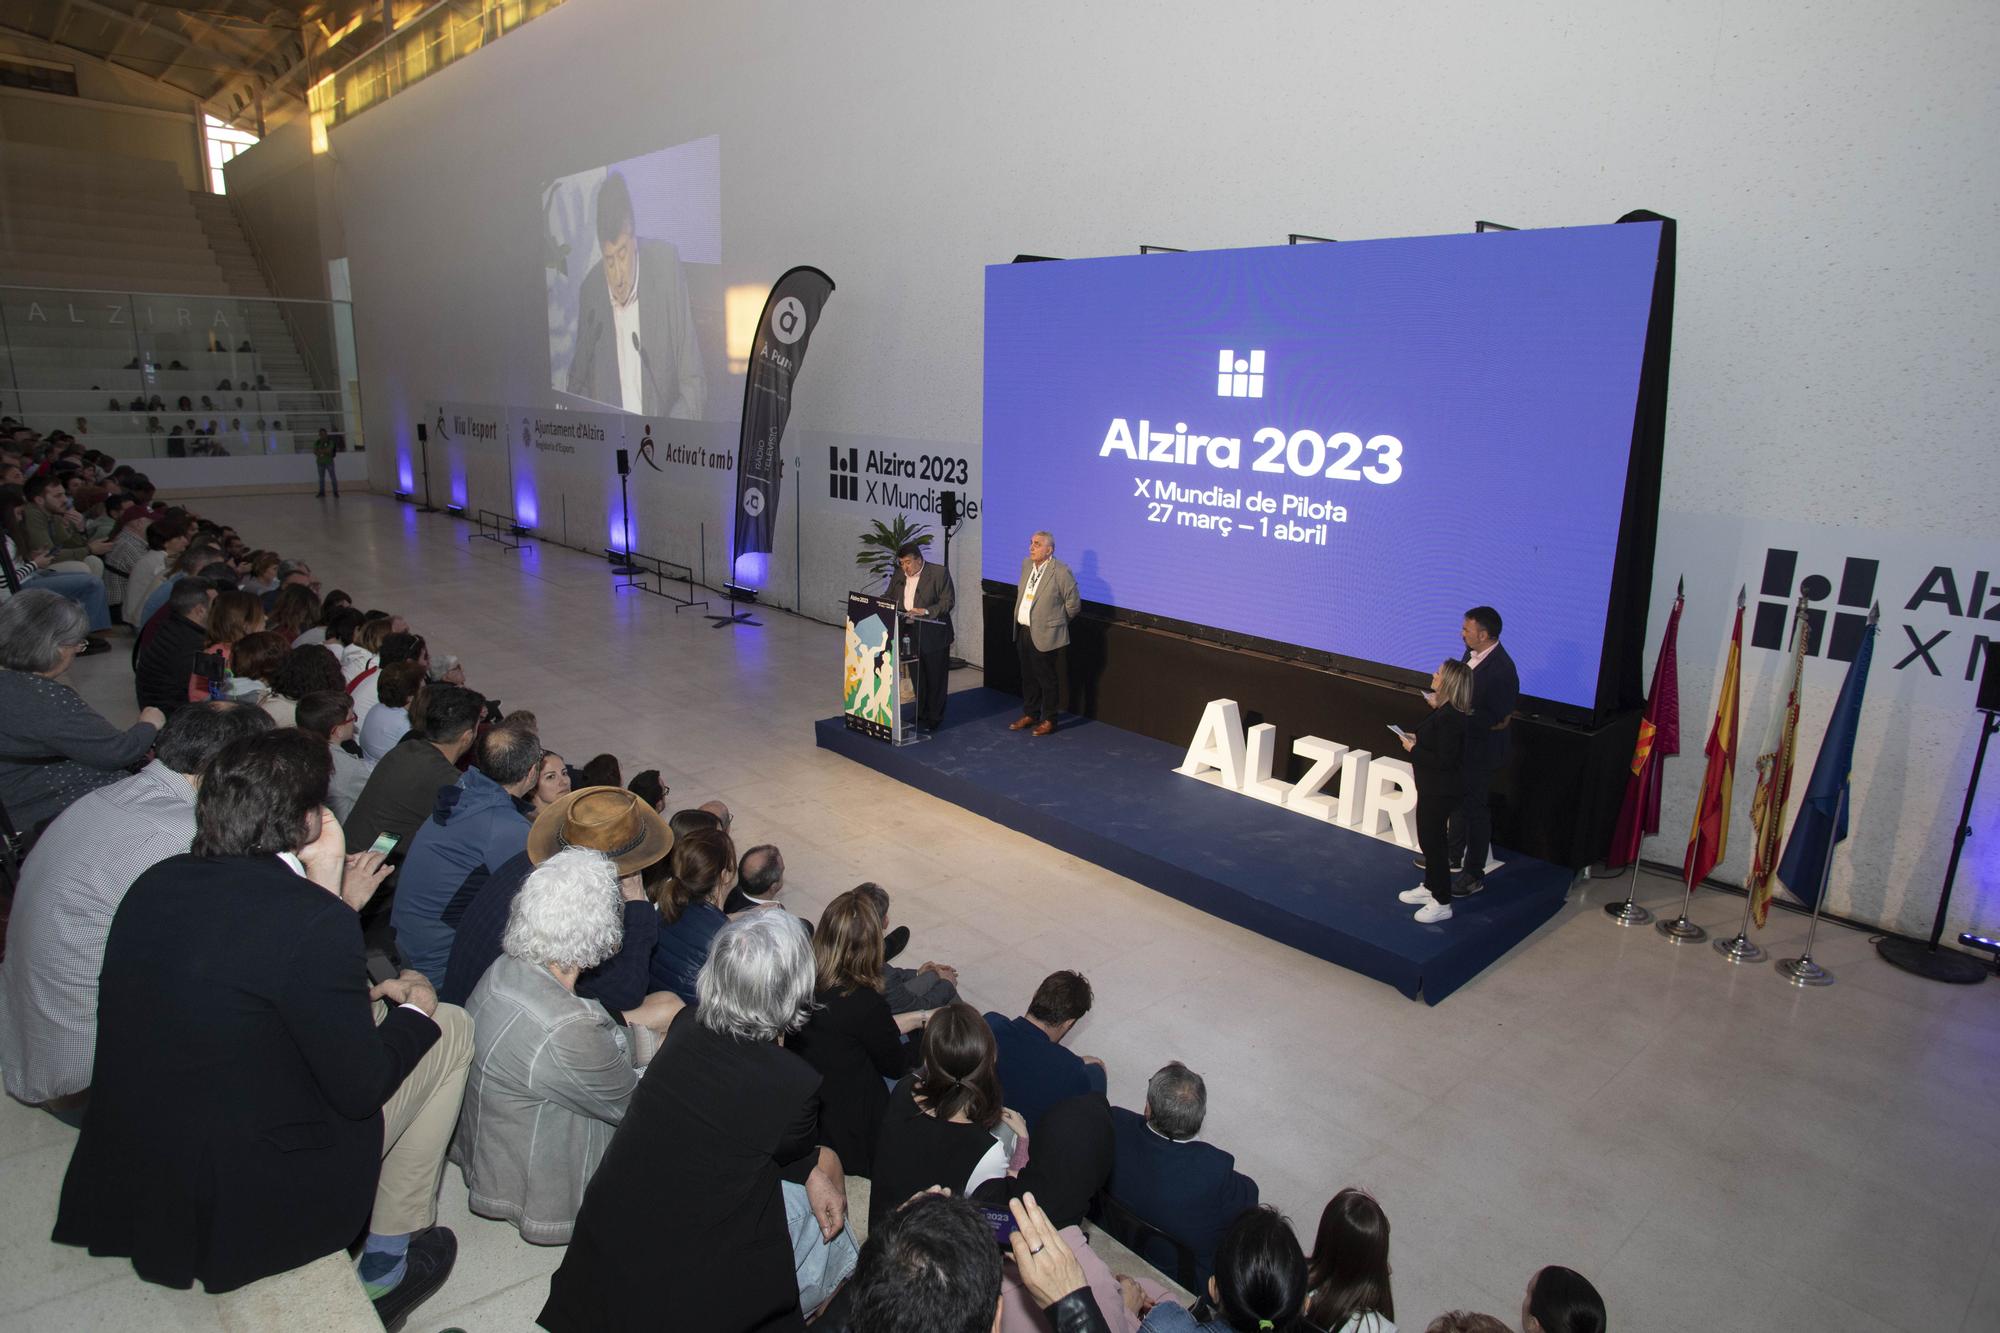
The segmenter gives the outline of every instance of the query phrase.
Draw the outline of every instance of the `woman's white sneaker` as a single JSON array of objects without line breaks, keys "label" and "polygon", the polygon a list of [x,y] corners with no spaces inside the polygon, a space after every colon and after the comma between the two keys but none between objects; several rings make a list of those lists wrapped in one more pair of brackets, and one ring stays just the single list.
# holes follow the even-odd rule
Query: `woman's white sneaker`
[{"label": "woman's white sneaker", "polygon": [[1426,886],[1419,885],[1398,895],[1400,901],[1406,904],[1415,905],[1431,904],[1435,901],[1433,896]]},{"label": "woman's white sneaker", "polygon": [[1453,909],[1447,904],[1439,904],[1432,900],[1415,914],[1414,919],[1420,924],[1430,924],[1450,920],[1453,915]]}]

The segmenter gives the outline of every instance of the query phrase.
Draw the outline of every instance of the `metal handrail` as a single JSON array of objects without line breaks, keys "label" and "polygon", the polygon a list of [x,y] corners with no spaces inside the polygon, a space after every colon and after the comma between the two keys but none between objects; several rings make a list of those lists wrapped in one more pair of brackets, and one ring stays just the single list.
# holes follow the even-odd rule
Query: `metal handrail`
[{"label": "metal handrail", "polygon": [[127,298],[142,297],[166,297],[175,299],[216,300],[246,302],[264,302],[327,306],[352,305],[352,301],[275,297],[245,297],[229,293],[182,293],[125,289],[92,289],[0,283],[0,292],[13,291],[92,295],[112,295]]}]

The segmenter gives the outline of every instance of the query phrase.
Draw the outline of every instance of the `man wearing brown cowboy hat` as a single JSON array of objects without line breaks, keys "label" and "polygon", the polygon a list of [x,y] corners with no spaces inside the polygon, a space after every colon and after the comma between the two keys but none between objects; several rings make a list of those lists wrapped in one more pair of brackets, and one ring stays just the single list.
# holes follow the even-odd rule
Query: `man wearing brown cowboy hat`
[{"label": "man wearing brown cowboy hat", "polygon": [[584,848],[609,856],[616,865],[625,902],[623,939],[617,954],[578,976],[576,995],[601,1002],[615,1019],[644,1000],[648,985],[648,967],[659,926],[659,914],[642,890],[640,870],[669,854],[674,838],[665,820],[643,798],[621,787],[599,786],[576,789],[543,809],[532,824],[524,852],[501,865],[480,889],[459,923],[446,975],[437,992],[447,1003],[463,1004],[502,950],[502,940],[515,895],[531,871],[561,849]]}]

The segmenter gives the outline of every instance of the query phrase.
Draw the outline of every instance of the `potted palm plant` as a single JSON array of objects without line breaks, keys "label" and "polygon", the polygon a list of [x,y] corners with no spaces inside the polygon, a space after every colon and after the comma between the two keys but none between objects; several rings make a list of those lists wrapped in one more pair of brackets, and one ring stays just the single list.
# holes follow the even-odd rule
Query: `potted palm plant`
[{"label": "potted palm plant", "polygon": [[895,568],[896,553],[904,545],[913,543],[927,553],[932,536],[924,523],[910,523],[903,515],[897,515],[892,525],[876,520],[871,529],[862,533],[856,559],[857,565],[879,584],[885,584]]}]

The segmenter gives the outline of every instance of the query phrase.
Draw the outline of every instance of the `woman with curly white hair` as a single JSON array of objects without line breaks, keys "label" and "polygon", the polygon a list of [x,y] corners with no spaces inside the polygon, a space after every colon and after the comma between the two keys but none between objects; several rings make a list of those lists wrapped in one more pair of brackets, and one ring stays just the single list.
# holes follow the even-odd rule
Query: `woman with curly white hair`
[{"label": "woman with curly white hair", "polygon": [[465,1004],[475,1028],[475,1048],[450,1157],[463,1167],[473,1212],[511,1222],[533,1244],[567,1244],[585,1191],[640,1081],[629,1030],[641,1027],[663,1033],[683,1005],[671,992],[651,995],[619,1022],[599,1004],[574,995],[577,976],[617,952],[623,933],[623,905],[614,861],[598,852],[578,849],[557,852],[528,875],[514,900],[503,938],[503,954],[489,968]]},{"label": "woman with curly white hair", "polygon": [[569,1248],[537,1321],[552,1333],[672,1328],[727,1333],[803,1329],[803,1320],[855,1267],[858,1250],[845,1223],[845,1182],[837,1155],[817,1144],[817,1072],[783,1042],[803,1024],[813,1005],[815,969],[804,931],[780,908],[760,908],[732,920],[716,934],[696,983],[698,1004],[680,1012],[642,1081],[583,1201]]}]

